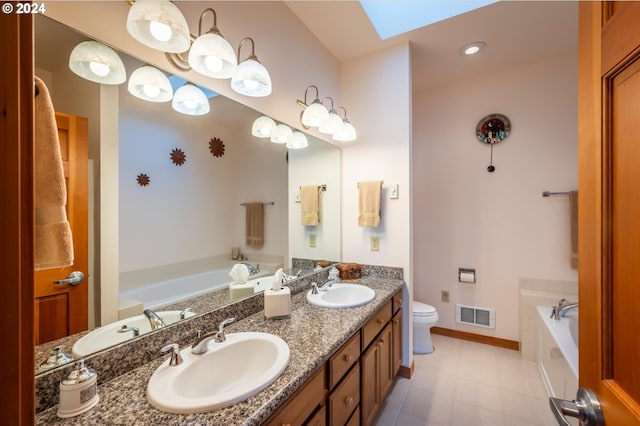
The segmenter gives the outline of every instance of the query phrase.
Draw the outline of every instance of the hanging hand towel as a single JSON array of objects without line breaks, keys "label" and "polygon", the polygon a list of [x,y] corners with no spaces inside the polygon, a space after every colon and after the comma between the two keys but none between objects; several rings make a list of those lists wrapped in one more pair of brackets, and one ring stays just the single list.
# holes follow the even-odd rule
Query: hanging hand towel
[{"label": "hanging hand towel", "polygon": [[36,92],[34,113],[35,131],[34,139],[35,143],[35,172],[34,191],[35,213],[35,270],[49,269],[73,265],[74,260],[73,239],[65,208],[67,195],[55,113],[47,87],[41,79],[35,76],[35,84]]},{"label": "hanging hand towel", "polygon": [[366,182],[359,182],[358,186],[359,190],[359,211],[358,224],[362,227],[378,227],[380,222],[380,209],[381,189],[382,181],[368,181]]},{"label": "hanging hand towel", "polygon": [[319,224],[319,190],[317,185],[309,185],[300,187],[301,209],[302,225],[307,226],[314,226]]},{"label": "hanging hand towel", "polygon": [[252,203],[246,203],[246,245],[255,248],[262,248],[264,244],[264,203],[254,202]]},{"label": "hanging hand towel", "polygon": [[570,191],[569,196],[570,207],[571,247],[571,251],[570,264],[572,269],[578,269],[578,191]]}]

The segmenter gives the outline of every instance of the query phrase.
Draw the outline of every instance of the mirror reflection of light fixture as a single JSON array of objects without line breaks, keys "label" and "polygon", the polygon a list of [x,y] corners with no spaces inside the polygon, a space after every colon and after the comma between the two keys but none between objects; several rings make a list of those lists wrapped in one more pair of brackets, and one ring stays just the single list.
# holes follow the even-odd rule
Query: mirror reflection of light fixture
[{"label": "mirror reflection of light fixture", "polygon": [[188,25],[182,13],[174,4],[167,0],[135,0],[128,13],[126,27],[131,36],[141,43],[149,47],[166,52],[180,53],[188,50],[190,45],[190,35]]},{"label": "mirror reflection of light fixture", "polygon": [[294,131],[291,139],[290,142],[287,142],[286,147],[289,149],[302,149],[307,147],[308,145],[308,141],[306,137],[302,132],[298,131]]},{"label": "mirror reflection of light fixture", "polygon": [[331,102],[331,109],[329,110],[328,119],[319,124],[318,131],[325,134],[333,134],[342,130],[344,123],[342,118],[338,114],[334,107],[334,103],[332,97],[325,97],[323,100],[328,98]]},{"label": "mirror reflection of light fixture", "polygon": [[271,137],[271,142],[281,144],[286,143],[290,141],[293,135],[293,131],[288,125],[282,124],[277,124],[275,133]]},{"label": "mirror reflection of light fixture", "polygon": [[173,96],[173,89],[169,80],[163,72],[152,66],[146,65],[135,70],[131,75],[128,82],[128,91],[133,95],[141,99],[152,102],[167,102],[171,100]]},{"label": "mirror reflection of light fixture", "polygon": [[94,41],[86,41],[77,45],[72,51],[69,58],[69,68],[76,74],[86,79],[100,84],[115,85],[123,83],[126,79],[126,72],[122,61],[115,51],[101,43]]},{"label": "mirror reflection of light fixture", "polygon": [[356,140],[357,136],[356,131],[353,125],[349,121],[347,117],[347,113],[345,107],[338,107],[344,110],[344,114],[345,116],[343,120],[344,125],[342,129],[335,133],[333,135],[332,139],[336,141],[345,142],[352,141]]},{"label": "mirror reflection of light fixture", "polygon": [[272,91],[272,85],[270,76],[267,70],[259,61],[255,54],[255,45],[253,39],[249,37],[245,37],[240,43],[238,47],[238,59],[240,56],[240,50],[245,41],[251,41],[251,54],[243,61],[238,65],[236,70],[232,77],[231,84],[232,89],[237,92],[244,95],[254,97],[262,97],[270,95]]},{"label": "mirror reflection of light fixture", "polygon": [[[217,26],[217,17],[216,13],[213,9],[209,8],[203,11],[199,20],[199,35],[189,50],[188,62],[192,69],[203,75],[210,77],[223,79],[232,77],[237,67],[237,59],[233,48],[229,42],[222,36]],[[213,26],[204,34],[202,34],[202,21],[207,11],[213,13]]]},{"label": "mirror reflection of light fixture", "polygon": [[276,123],[270,117],[266,116],[261,116],[255,120],[252,126],[252,135],[257,137],[264,138],[270,138],[276,131]]},{"label": "mirror reflection of light fixture", "polygon": [[188,83],[176,90],[172,102],[173,109],[181,113],[189,115],[203,115],[208,113],[210,108],[208,99],[204,93],[199,88],[192,84]]},{"label": "mirror reflection of light fixture", "polygon": [[[306,107],[302,113],[301,120],[302,125],[306,128],[317,127],[322,123],[329,120],[329,113],[320,100],[317,86],[313,85],[309,85],[305,91],[304,102],[297,100],[297,103],[302,106]],[[314,88],[316,91],[316,97],[311,105],[307,101],[307,96],[309,88]]]}]

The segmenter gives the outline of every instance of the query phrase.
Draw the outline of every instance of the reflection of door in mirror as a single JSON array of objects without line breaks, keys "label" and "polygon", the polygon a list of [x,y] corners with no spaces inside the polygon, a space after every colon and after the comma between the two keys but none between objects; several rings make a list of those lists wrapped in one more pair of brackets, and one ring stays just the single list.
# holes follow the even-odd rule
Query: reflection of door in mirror
[{"label": "reflection of door in mirror", "polygon": [[[87,119],[60,113],[56,113],[59,140],[63,163],[67,193],[67,216],[72,230],[74,250],[74,264],[67,267],[36,271],[34,279],[35,292],[35,332],[36,344],[40,344],[86,330],[88,326],[88,285],[87,281],[88,269],[88,186],[87,165],[88,161],[87,126]],[[63,284],[55,284],[54,281],[66,279],[74,271],[81,271],[86,277],[79,285]]]}]

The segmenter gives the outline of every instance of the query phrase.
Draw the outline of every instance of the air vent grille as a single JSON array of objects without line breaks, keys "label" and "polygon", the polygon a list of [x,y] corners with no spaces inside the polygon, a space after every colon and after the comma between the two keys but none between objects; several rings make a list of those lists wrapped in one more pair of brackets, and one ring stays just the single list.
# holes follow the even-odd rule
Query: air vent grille
[{"label": "air vent grille", "polygon": [[486,308],[456,304],[456,322],[466,324],[478,326],[495,329],[495,310],[491,308]]}]

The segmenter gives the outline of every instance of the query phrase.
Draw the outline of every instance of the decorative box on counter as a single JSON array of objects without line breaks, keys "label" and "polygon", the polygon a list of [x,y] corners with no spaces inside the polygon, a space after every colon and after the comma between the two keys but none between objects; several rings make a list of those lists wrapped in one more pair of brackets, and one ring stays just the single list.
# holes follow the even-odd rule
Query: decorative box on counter
[{"label": "decorative box on counter", "polygon": [[361,278],[361,268],[360,264],[354,263],[341,263],[336,266],[339,271],[340,275],[339,275],[341,280],[357,279]]}]

